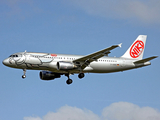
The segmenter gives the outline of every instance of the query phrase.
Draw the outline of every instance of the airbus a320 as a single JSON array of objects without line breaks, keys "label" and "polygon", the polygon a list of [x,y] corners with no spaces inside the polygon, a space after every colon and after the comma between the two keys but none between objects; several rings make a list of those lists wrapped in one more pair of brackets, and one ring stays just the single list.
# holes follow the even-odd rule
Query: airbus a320
[{"label": "airbus a320", "polygon": [[56,54],[50,53],[46,53],[26,52],[21,52],[10,55],[7,59],[3,60],[3,64],[6,66],[19,69],[22,69],[24,73],[21,78],[26,78],[26,70],[41,70],[40,73],[40,78],[43,80],[52,80],[56,78],[60,78],[63,75],[67,76],[68,78],[66,82],[67,84],[71,84],[73,82],[71,78],[70,80],[70,75],[77,74],[80,79],[84,77],[86,72],[87,73],[109,73],[123,71],[142,67],[147,66],[151,64],[149,61],[153,59],[158,57],[159,56],[154,56],[147,58],[143,59],[143,55],[147,36],[145,35],[139,35],[137,38],[129,48],[124,54],[123,56],[116,58],[118,57],[109,57],[108,55],[111,51],[112,50],[118,47],[121,47],[121,44],[115,45],[112,46],[99,51],[85,56],[77,55]]}]

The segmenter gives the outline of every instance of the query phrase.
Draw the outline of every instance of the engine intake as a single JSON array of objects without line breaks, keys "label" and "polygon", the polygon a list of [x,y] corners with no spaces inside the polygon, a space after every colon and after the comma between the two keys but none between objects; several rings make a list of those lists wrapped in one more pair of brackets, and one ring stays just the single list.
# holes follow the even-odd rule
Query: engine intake
[{"label": "engine intake", "polygon": [[57,62],[57,69],[60,70],[71,70],[77,68],[77,66],[70,62],[59,61],[61,62]]},{"label": "engine intake", "polygon": [[40,74],[39,74],[41,79],[44,80],[52,80],[56,78],[60,78],[61,76],[61,74],[59,73],[55,73],[48,71],[41,71]]}]

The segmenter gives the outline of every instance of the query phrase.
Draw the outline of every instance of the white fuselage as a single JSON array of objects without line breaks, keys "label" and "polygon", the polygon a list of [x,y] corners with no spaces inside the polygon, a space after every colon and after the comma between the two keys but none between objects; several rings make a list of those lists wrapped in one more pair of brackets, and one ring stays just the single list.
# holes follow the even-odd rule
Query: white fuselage
[{"label": "white fuselage", "polygon": [[72,63],[72,61],[82,57],[84,56],[76,55],[72,55],[58,54],[40,53],[23,52],[21,53],[17,53],[12,55],[8,58],[3,61],[3,63],[7,66],[15,68],[23,69],[38,70],[46,70],[58,73],[80,73],[80,72],[87,73],[106,73],[123,71],[125,70],[132,69],[145,66],[148,65],[150,65],[150,62],[144,63],[146,64],[141,64],[137,65],[132,62],[136,61],[137,60],[122,58],[123,57],[118,58],[114,57],[104,57],[100,58],[95,61],[91,62],[86,68],[81,71],[79,69],[65,70],[58,70],[57,67],[57,62],[61,61],[68,62]]},{"label": "white fuselage", "polygon": [[124,55],[118,58],[114,57],[107,57],[110,52],[110,51],[118,47],[122,47],[120,46],[123,44],[113,45],[112,46],[85,56],[75,55],[56,54],[44,53],[40,53],[26,52],[16,53],[12,55],[8,58],[3,61],[3,64],[9,67],[21,69],[23,69],[24,75],[22,75],[22,79],[26,77],[26,71],[27,69],[34,70],[44,70],[40,72],[40,78],[43,80],[52,80],[56,78],[60,78],[62,74],[68,77],[68,79],[66,83],[71,85],[72,81],[69,76],[76,73],[80,75],[77,76],[81,79],[86,75],[83,73],[107,73],[116,72],[143,67],[151,64],[149,61],[158,57],[159,56],[154,56],[147,58],[143,59],[143,55],[147,36],[145,35],[139,35],[137,38],[129,48],[124,54]]}]

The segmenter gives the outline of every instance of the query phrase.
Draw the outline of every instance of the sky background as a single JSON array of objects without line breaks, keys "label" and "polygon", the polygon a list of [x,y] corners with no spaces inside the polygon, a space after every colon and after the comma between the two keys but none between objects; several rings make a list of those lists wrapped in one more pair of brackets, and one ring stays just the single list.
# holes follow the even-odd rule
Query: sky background
[{"label": "sky background", "polygon": [[115,44],[123,43],[121,48],[117,48],[108,55],[118,57],[122,56],[139,34],[148,35],[144,54],[144,58],[150,57],[154,55],[160,56],[160,0],[120,0],[122,1],[114,0],[49,0],[44,1],[40,0],[0,0],[0,41],[1,45],[0,50],[0,58],[1,62],[0,67],[0,120],[159,120],[160,118],[160,65],[159,58],[153,60],[151,66],[123,72],[106,74],[86,74],[82,80],[79,80],[77,75],[71,76],[74,82],[70,85],[66,84],[67,77],[63,76],[59,79],[56,79],[52,81],[44,81],[39,78],[39,71],[32,71],[28,70],[26,80],[21,78],[23,71],[17,69],[9,68],[3,65],[2,61],[10,55],[17,52],[22,52],[26,50],[29,52],[42,52],[68,54],[86,55],[97,51]]}]

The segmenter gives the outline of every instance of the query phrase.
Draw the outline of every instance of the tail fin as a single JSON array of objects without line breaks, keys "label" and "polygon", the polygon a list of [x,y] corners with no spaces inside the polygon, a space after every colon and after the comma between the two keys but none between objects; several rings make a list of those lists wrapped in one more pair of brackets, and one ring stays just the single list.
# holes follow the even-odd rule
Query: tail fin
[{"label": "tail fin", "polygon": [[133,43],[122,57],[127,58],[141,60],[143,57],[144,50],[146,41],[147,35],[139,35],[135,41]]}]

